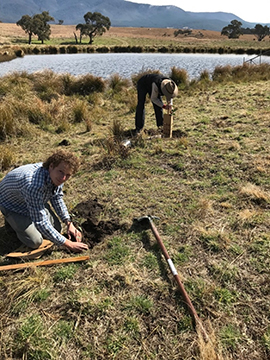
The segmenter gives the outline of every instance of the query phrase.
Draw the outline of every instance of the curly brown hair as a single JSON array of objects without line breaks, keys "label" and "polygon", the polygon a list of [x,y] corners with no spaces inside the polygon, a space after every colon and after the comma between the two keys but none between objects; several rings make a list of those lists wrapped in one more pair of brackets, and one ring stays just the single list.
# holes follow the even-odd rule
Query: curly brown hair
[{"label": "curly brown hair", "polygon": [[43,167],[47,169],[48,170],[50,165],[52,164],[54,168],[58,166],[61,162],[65,162],[69,165],[71,169],[73,174],[77,172],[79,168],[80,164],[79,159],[72,153],[61,149],[57,151],[56,151],[43,162]]}]

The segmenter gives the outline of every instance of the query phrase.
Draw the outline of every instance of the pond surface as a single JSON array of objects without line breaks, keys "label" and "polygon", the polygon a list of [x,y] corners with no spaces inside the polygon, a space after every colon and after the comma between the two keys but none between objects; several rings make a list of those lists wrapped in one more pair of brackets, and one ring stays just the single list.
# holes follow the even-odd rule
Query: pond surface
[{"label": "pond surface", "polygon": [[[164,75],[168,75],[173,66],[187,71],[190,79],[198,78],[202,71],[208,70],[211,75],[216,66],[233,65],[231,66],[241,65],[246,61],[255,58],[256,56],[241,55],[197,54],[171,54],[149,53],[124,53],[88,54],[68,54],[46,55],[27,55],[22,58],[17,58],[9,62],[0,63],[0,77],[15,71],[26,71],[29,73],[49,69],[56,73],[69,73],[73,75],[82,75],[90,73],[95,76],[99,76],[105,79],[109,77],[113,74],[118,74],[125,78],[129,78],[133,75],[143,70],[160,70]],[[265,62],[270,63],[270,57],[263,56],[257,59],[253,63]]]}]

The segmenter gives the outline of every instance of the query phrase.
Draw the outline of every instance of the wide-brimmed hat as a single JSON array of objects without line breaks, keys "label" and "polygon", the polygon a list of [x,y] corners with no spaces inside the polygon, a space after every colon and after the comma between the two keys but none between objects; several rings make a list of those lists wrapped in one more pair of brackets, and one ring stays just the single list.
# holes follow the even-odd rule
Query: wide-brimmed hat
[{"label": "wide-brimmed hat", "polygon": [[164,79],[161,84],[161,90],[162,92],[165,96],[168,102],[173,98],[177,96],[178,94],[178,88],[174,81],[170,79]]}]

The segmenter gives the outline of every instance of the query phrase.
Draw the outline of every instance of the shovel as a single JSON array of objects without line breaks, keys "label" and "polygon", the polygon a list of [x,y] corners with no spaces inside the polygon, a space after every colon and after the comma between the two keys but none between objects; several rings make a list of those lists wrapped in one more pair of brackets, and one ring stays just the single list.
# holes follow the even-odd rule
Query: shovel
[{"label": "shovel", "polygon": [[140,221],[147,220],[149,223],[152,231],[164,256],[168,264],[177,284],[185,302],[188,308],[189,312],[193,319],[196,326],[200,328],[202,334],[205,341],[208,342],[209,338],[195,309],[182,283],[175,267],[163,243],[155,225],[153,221],[153,218],[157,218],[158,217],[148,216],[145,216],[135,219],[140,222]]}]

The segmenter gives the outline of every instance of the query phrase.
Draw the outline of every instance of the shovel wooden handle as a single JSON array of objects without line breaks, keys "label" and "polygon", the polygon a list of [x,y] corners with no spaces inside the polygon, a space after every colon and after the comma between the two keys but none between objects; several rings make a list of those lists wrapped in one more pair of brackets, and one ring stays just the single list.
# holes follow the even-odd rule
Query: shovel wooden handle
[{"label": "shovel wooden handle", "polygon": [[13,270],[22,269],[31,267],[44,266],[67,263],[84,261],[89,260],[90,256],[82,256],[78,257],[74,257],[61,259],[47,260],[35,262],[29,262],[17,264],[8,265],[0,266],[0,271]]},{"label": "shovel wooden handle", "polygon": [[182,283],[175,267],[162,241],[157,229],[152,220],[149,216],[149,221],[151,229],[165,258],[168,264],[177,284],[180,291],[187,306],[190,314],[192,316],[195,323],[200,329],[202,333],[204,339],[207,343],[209,340],[209,338],[207,333],[203,326],[201,321],[190,299],[188,294],[185,289],[183,284]]}]

